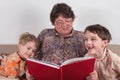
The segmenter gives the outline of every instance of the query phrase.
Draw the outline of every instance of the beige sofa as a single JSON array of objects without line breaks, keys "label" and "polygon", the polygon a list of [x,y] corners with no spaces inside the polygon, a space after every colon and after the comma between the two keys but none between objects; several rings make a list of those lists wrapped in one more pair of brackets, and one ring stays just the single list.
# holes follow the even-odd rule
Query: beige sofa
[{"label": "beige sofa", "polygon": [[[6,45],[8,44],[4,45],[0,45],[0,54],[3,53],[9,53],[9,54],[14,52],[15,51],[19,50],[18,49],[16,44],[12,44]],[[107,47],[112,50],[114,52],[120,56],[120,45],[114,45],[112,44]]]},{"label": "beige sofa", "polygon": [[112,45],[114,44],[110,45],[109,44],[108,48],[115,53],[120,56],[120,45]]},{"label": "beige sofa", "polygon": [[13,52],[18,50],[18,48],[16,44],[8,44],[10,45],[4,44],[6,45],[2,44],[4,45],[0,45],[0,53],[9,53],[7,54],[13,53]]}]

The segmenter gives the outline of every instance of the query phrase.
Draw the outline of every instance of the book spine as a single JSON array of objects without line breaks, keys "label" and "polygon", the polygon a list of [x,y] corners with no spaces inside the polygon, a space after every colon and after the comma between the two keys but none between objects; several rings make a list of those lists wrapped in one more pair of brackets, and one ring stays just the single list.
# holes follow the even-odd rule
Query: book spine
[{"label": "book spine", "polygon": [[62,68],[63,67],[60,67],[59,72],[59,80],[62,80],[63,79]]}]

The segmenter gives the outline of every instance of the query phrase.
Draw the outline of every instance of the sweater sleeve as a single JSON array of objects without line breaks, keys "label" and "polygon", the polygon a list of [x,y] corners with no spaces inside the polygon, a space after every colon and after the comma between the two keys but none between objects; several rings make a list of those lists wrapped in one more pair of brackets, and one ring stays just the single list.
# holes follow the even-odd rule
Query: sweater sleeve
[{"label": "sweater sleeve", "polygon": [[[113,74],[114,74],[116,79],[119,80],[120,80],[120,57],[114,53],[114,55],[113,53],[111,57],[113,57],[112,59],[113,63],[112,61],[112,66]],[[115,76],[115,74],[116,74],[116,75]]]}]

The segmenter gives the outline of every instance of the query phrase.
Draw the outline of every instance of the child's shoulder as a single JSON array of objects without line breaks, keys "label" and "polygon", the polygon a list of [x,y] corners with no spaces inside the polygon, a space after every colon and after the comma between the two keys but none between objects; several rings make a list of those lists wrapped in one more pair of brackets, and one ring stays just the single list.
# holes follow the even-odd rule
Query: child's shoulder
[{"label": "child's shoulder", "polygon": [[18,52],[13,52],[15,53],[11,53],[7,56],[10,57],[16,57],[17,53]]},{"label": "child's shoulder", "polygon": [[119,56],[115,53],[109,49],[107,49],[108,51],[109,56],[111,57],[113,61],[119,61],[120,63],[120,56]]},{"label": "child's shoulder", "polygon": [[17,52],[13,52],[15,53],[11,53],[11,54],[7,56],[7,59],[11,60],[15,60],[18,61],[19,59],[19,54],[18,56]]}]

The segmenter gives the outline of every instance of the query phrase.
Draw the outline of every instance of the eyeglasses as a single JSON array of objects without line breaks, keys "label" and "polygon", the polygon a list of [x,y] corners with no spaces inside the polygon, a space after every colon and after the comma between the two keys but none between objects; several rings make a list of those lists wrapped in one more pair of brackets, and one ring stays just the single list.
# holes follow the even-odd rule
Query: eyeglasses
[{"label": "eyeglasses", "polygon": [[61,26],[65,24],[70,24],[74,21],[70,19],[65,19],[67,20],[57,20],[55,21],[56,25]]}]

